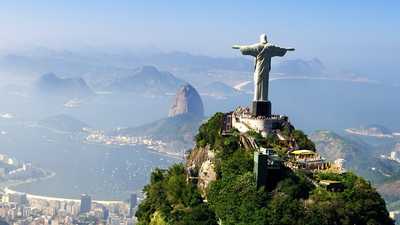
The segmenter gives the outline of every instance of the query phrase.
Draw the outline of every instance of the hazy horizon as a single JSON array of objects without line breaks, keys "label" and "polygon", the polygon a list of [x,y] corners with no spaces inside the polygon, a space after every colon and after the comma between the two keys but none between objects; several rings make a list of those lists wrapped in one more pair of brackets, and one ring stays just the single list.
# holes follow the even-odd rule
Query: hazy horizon
[{"label": "hazy horizon", "polygon": [[92,49],[103,51],[117,51],[150,50],[167,52],[176,51],[189,52],[195,54],[214,56],[235,57],[240,55],[231,49],[231,44],[250,44],[256,42],[260,33],[267,33],[271,42],[286,47],[294,47],[298,50],[288,58],[319,58],[327,65],[342,70],[350,70],[366,75],[395,77],[400,65],[396,50],[400,50],[400,34],[392,30],[399,25],[399,18],[397,14],[400,4],[395,1],[376,2],[354,1],[339,4],[314,1],[306,1],[300,5],[290,1],[285,1],[278,3],[268,3],[253,1],[230,3],[226,1],[204,1],[197,3],[182,1],[167,2],[159,1],[143,2],[115,1],[111,2],[103,1],[78,1],[58,2],[42,0],[27,2],[3,2],[0,11],[1,30],[0,45],[0,52],[28,49],[41,46],[52,49],[71,49],[75,50]]}]

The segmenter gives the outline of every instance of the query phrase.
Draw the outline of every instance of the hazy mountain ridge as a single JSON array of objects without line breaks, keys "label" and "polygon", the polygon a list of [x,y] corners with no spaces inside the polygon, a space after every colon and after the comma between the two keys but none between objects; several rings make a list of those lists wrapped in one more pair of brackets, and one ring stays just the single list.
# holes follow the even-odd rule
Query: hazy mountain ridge
[{"label": "hazy mountain ridge", "polygon": [[387,182],[380,186],[378,188],[379,193],[382,194],[388,203],[388,208],[390,208],[392,210],[398,210],[400,207],[400,195],[399,191],[400,187],[400,180],[396,180],[388,182]]},{"label": "hazy mountain ridge", "polygon": [[221,70],[233,70],[246,71],[250,69],[253,65],[252,61],[242,57],[213,57],[202,55],[197,55],[185,52],[174,51],[174,52],[153,54],[148,56],[142,57],[142,59],[137,61],[144,63],[148,63],[149,61],[156,65],[162,67],[179,68],[188,70],[193,71]]},{"label": "hazy mountain ridge", "polygon": [[237,95],[242,94],[241,92],[234,88],[222,82],[217,81],[203,86],[199,88],[200,93],[203,95],[211,96],[216,97],[221,97],[221,98],[225,97],[229,97]]},{"label": "hazy mountain ridge", "polygon": [[185,151],[193,147],[194,143],[194,137],[203,119],[189,114],[183,114],[172,117],[164,118],[141,126],[121,129],[112,131],[107,134],[111,139],[115,139],[115,137],[138,138],[137,139],[148,140],[157,144],[147,144],[149,148],[161,153],[180,158],[183,157]]},{"label": "hazy mountain ridge", "polygon": [[[172,52],[156,52],[153,50],[138,52],[101,52],[93,50],[70,51],[68,50],[57,51],[44,48],[35,48],[24,52],[10,53],[0,57],[0,65],[3,70],[17,72],[23,72],[42,73],[49,71],[66,74],[70,76],[86,76],[93,73],[102,75],[111,76],[116,73],[126,74],[138,67],[145,65],[153,65],[164,70],[172,71],[179,70],[188,73],[194,73],[212,71],[251,71],[254,66],[252,60],[246,57],[215,57],[204,55],[198,55],[185,52],[174,51]],[[288,75],[319,75],[327,69],[319,59],[315,58],[310,60],[302,59],[292,59],[279,61],[272,68],[272,73],[278,73]]]},{"label": "hazy mountain ridge", "polygon": [[314,76],[323,75],[326,69],[322,62],[318,59],[314,58],[310,60],[299,59],[285,60],[277,64],[273,67],[272,66],[271,72],[279,73],[287,75],[301,75]]},{"label": "hazy mountain ridge", "polygon": [[83,128],[87,128],[91,127],[87,124],[71,116],[64,114],[61,114],[57,115],[45,118],[39,121],[38,120],[38,125],[47,128],[57,131],[64,132],[82,132]]},{"label": "hazy mountain ridge", "polygon": [[174,75],[168,72],[160,71],[154,66],[142,66],[140,70],[132,75],[120,78],[117,78],[108,85],[104,90],[108,91],[119,92],[128,92],[140,94],[161,94],[174,93],[185,81],[175,77]]},{"label": "hazy mountain ridge", "polygon": [[186,70],[200,71],[211,70],[247,70],[252,68],[252,61],[242,57],[231,58],[233,57],[213,57],[201,55],[196,55],[184,52],[169,52],[167,53],[150,51],[136,52],[114,52],[110,53],[94,51],[66,51],[68,50],[59,51],[43,48],[36,48],[28,51],[16,53],[10,53],[0,57],[0,64],[3,69],[14,71],[32,71],[36,73],[42,73],[45,71],[62,71],[66,73],[72,69],[76,72],[82,73],[92,71],[98,69],[133,69],[140,66],[150,64],[168,70],[176,68],[180,68]]},{"label": "hazy mountain ridge", "polygon": [[153,138],[162,140],[167,141],[180,141],[189,142],[193,143],[193,138],[199,126],[203,119],[189,114],[182,114],[175,116],[161,119],[154,122],[136,127],[121,129],[121,130],[110,132],[114,135],[141,136],[148,136]]},{"label": "hazy mountain ridge", "polygon": [[34,89],[36,93],[48,95],[52,96],[75,97],[87,97],[94,94],[92,90],[82,78],[59,78],[56,74],[52,73],[48,73],[43,75],[36,81],[34,85]]},{"label": "hazy mountain ridge", "polygon": [[400,173],[400,163],[380,156],[381,152],[380,147],[372,146],[358,139],[352,139],[348,137],[342,136],[330,131],[319,131],[313,133],[310,137],[312,141],[316,144],[317,148],[321,155],[331,161],[334,161],[338,159],[344,159],[344,165],[347,170],[353,171],[366,178],[378,183],[386,180],[392,177],[397,177]]},{"label": "hazy mountain ridge", "polygon": [[390,151],[396,151],[399,146],[394,143],[389,143],[378,145],[371,145],[364,142],[359,139],[349,136],[341,136],[333,132],[325,131],[319,131],[313,133],[310,137],[315,143],[318,150],[321,154],[329,160],[335,160],[339,158],[345,159],[344,166],[347,170],[353,171],[359,175],[364,177],[372,181],[379,192],[385,199],[388,205],[391,210],[398,210],[400,205],[400,194],[399,192],[400,184],[399,180],[400,176],[400,163],[392,159],[387,156]]}]

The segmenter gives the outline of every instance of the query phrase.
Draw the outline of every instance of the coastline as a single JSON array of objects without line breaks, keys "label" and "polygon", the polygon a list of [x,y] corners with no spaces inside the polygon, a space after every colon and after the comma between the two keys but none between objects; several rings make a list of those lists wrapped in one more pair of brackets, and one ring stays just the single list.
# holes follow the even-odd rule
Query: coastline
[{"label": "coastline", "polygon": [[[184,154],[177,153],[172,151],[169,151],[167,145],[171,145],[168,143],[164,143],[163,141],[159,140],[147,139],[147,137],[136,137],[134,138],[139,138],[144,140],[142,142],[133,144],[129,143],[113,143],[109,144],[103,141],[93,141],[87,140],[87,136],[83,141],[84,144],[89,144],[94,145],[98,144],[101,146],[105,146],[109,147],[113,146],[116,147],[121,146],[119,147],[126,146],[141,146],[145,147],[148,151],[176,159],[183,159],[184,155]],[[74,134],[74,132],[62,131],[48,127],[35,124],[30,126],[34,127],[43,128],[55,133],[60,134]],[[151,144],[152,142],[157,143],[159,144]],[[0,186],[1,188],[1,183]]]},{"label": "coastline", "polygon": [[[33,183],[46,180],[53,178],[57,174],[54,172],[50,172],[50,174],[44,177],[38,178],[31,178],[24,181],[20,180],[16,181],[16,180],[0,183],[0,190],[4,192],[5,193],[22,193],[26,194],[28,199],[35,199],[40,200],[55,201],[76,202],[80,202],[80,199],[73,199],[58,197],[39,195],[23,192],[12,189],[10,188],[15,188],[21,185]],[[113,204],[119,204],[124,203],[123,201],[113,200],[93,200],[93,202],[97,202],[96,203],[108,205]]]},{"label": "coastline", "polygon": [[392,138],[399,137],[398,133],[388,134],[378,134],[370,133],[367,131],[360,130],[351,128],[346,128],[345,131],[350,134],[356,135],[369,137],[382,138]]},{"label": "coastline", "polygon": [[[13,190],[7,187],[3,187],[5,188],[0,188],[6,193],[12,193],[10,194],[17,193],[22,193],[26,194],[28,199],[32,199],[50,201],[69,202],[79,202],[82,200],[78,199],[72,199],[56,197],[47,196],[30,194],[30,193],[21,192]],[[122,201],[117,201],[109,200],[111,201],[105,200],[93,200],[93,202],[106,205],[117,204],[124,204],[124,202]]]},{"label": "coastline", "polygon": [[183,154],[174,153],[170,151],[166,150],[162,150],[157,147],[158,146],[154,146],[143,144],[109,144],[97,142],[93,142],[85,141],[82,143],[92,145],[97,145],[105,147],[113,148],[118,147],[128,147],[141,146],[143,147],[148,151],[152,153],[180,160],[182,160],[184,156]]},{"label": "coastline", "polygon": [[[310,76],[281,76],[271,73],[270,81],[285,80],[318,80],[335,81],[339,81],[356,83],[377,84],[381,84],[383,83],[376,80],[372,80],[367,78],[362,77],[350,78],[333,77],[325,76],[314,76],[316,77]],[[249,80],[240,83],[236,84],[233,88],[239,91],[242,91],[243,87],[253,82]],[[399,87],[399,85],[394,84],[393,87]]]},{"label": "coastline", "polygon": [[55,172],[49,171],[50,174],[46,176],[37,178],[30,178],[26,180],[13,180],[2,182],[0,182],[0,188],[2,189],[10,187],[16,187],[20,185],[28,184],[40,181],[42,181],[53,178],[56,174]]}]

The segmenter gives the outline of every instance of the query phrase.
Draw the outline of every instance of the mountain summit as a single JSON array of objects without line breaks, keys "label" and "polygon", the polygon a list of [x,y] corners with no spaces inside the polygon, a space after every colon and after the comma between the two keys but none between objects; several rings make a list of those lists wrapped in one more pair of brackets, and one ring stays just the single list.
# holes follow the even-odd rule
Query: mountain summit
[{"label": "mountain summit", "polygon": [[202,100],[199,94],[194,87],[189,84],[186,84],[179,89],[176,95],[173,103],[169,111],[169,117],[172,117],[183,114],[190,114],[197,117],[201,118],[204,117],[204,109]]}]

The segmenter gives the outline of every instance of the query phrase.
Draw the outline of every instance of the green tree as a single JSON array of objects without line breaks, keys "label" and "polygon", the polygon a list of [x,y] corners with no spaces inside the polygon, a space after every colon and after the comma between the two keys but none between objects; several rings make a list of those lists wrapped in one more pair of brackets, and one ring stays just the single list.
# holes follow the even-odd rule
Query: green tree
[{"label": "green tree", "polygon": [[257,190],[252,172],[247,172],[247,173],[233,177],[223,178],[212,183],[209,189],[208,196],[208,200],[212,209],[213,209],[218,217],[222,220],[223,224],[229,225],[232,224],[266,224],[266,209],[267,197],[266,192],[262,189]]},{"label": "green tree", "polygon": [[315,145],[308,137],[303,131],[299,130],[294,130],[292,133],[292,135],[295,140],[297,144],[300,149],[315,150]]},{"label": "green tree", "polygon": [[165,223],[170,224],[193,224],[193,219],[195,218],[203,223],[196,223],[199,224],[216,224],[216,220],[214,212],[210,210],[207,204],[203,202],[203,200],[195,185],[186,182],[186,177],[184,167],[182,164],[175,164],[168,170],[164,170],[156,169],[151,176],[151,183],[144,188],[146,197],[140,204],[136,215],[140,223],[138,224],[161,224]]},{"label": "green tree", "polygon": [[229,157],[221,162],[221,173],[222,177],[238,176],[248,172],[251,172],[253,169],[254,162],[253,158],[253,154],[242,149],[235,151],[230,157]]},{"label": "green tree", "polygon": [[200,147],[206,147],[204,146],[209,145],[213,148],[216,143],[216,140],[221,139],[221,131],[223,120],[224,114],[222,113],[217,113],[212,117],[205,123],[200,126],[199,131],[195,138],[196,140],[196,144]]}]

